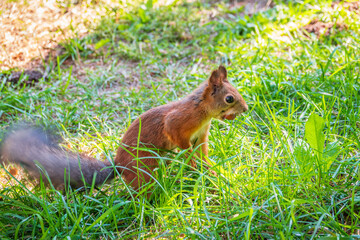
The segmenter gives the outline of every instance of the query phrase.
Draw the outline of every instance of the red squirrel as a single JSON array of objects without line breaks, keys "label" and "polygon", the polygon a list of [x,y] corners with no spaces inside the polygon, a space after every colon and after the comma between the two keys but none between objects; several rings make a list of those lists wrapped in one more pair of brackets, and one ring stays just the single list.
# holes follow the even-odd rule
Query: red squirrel
[{"label": "red squirrel", "polygon": [[[233,120],[238,115],[248,110],[248,106],[236,88],[231,85],[227,78],[227,70],[222,66],[212,72],[211,76],[189,95],[180,100],[153,108],[140,115],[130,126],[124,135],[120,146],[117,151],[115,162],[116,169],[122,176],[127,184],[131,185],[136,190],[150,181],[154,170],[158,165],[158,159],[154,157],[152,152],[140,149],[144,147],[155,148],[161,150],[186,149],[190,152],[196,148],[196,154],[206,161],[203,156],[208,156],[208,134],[212,118]],[[65,188],[64,173],[70,184],[73,188],[83,187],[84,183],[90,184],[94,181],[98,185],[116,176],[111,163],[100,161],[82,154],[73,153],[60,147],[51,135],[39,128],[31,127],[17,127],[7,132],[0,145],[0,162],[4,164],[9,162],[18,164],[25,168],[32,177],[38,178],[46,171],[49,178],[55,188]],[[192,159],[190,163],[195,168],[197,163]]]}]

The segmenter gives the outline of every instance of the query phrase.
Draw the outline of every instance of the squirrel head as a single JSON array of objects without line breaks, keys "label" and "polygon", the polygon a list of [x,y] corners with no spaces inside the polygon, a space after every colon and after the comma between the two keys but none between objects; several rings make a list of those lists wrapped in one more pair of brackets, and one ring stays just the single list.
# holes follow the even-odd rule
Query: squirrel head
[{"label": "squirrel head", "polygon": [[204,91],[202,96],[206,103],[209,103],[209,110],[213,118],[217,118],[222,120],[224,119],[233,120],[236,116],[248,110],[248,106],[238,91],[235,87],[231,85],[227,78],[227,72],[224,66],[220,65],[218,69],[214,70],[211,75],[207,82],[206,87]]}]

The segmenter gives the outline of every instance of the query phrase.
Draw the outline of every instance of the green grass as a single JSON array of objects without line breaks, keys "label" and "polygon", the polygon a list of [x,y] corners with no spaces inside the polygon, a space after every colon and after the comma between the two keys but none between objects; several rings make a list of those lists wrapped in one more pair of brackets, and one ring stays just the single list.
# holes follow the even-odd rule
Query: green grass
[{"label": "green grass", "polygon": [[[70,239],[128,238],[255,239],[353,239],[360,237],[360,152],[360,117],[359,25],[360,15],[342,8],[331,8],[331,1],[299,1],[276,2],[275,7],[264,12],[242,17],[243,8],[237,9],[229,8],[229,3],[198,1],[190,3],[177,2],[168,6],[155,7],[149,2],[133,6],[130,12],[109,7],[109,14],[94,26],[91,34],[64,42],[65,52],[57,61],[73,58],[74,62],[53,67],[48,81],[41,81],[33,87],[9,84],[3,75],[0,84],[0,127],[4,128],[14,122],[25,120],[56,127],[64,138],[64,145],[75,151],[85,152],[95,157],[113,159],[120,140],[130,123],[146,110],[184,96],[207,78],[211,70],[221,64],[227,65],[230,81],[237,87],[249,106],[249,111],[233,121],[213,121],[209,139],[209,156],[220,176],[214,177],[203,168],[192,169],[185,164],[187,160],[182,151],[159,159],[161,163],[154,193],[150,201],[142,195],[136,199],[133,190],[128,188],[119,177],[100,191],[93,189],[83,192],[59,192],[39,186],[34,190],[29,190],[25,180],[4,186],[0,192],[0,238],[43,238]],[[341,22],[348,26],[342,31],[332,30],[329,36],[304,35],[301,28],[313,19],[318,19],[324,22]],[[323,141],[313,143],[311,139],[315,133],[304,128],[312,114],[322,117],[317,120]],[[218,10],[215,18],[208,17],[211,10]],[[173,160],[165,165],[165,159]],[[48,61],[47,66],[56,64]]]}]

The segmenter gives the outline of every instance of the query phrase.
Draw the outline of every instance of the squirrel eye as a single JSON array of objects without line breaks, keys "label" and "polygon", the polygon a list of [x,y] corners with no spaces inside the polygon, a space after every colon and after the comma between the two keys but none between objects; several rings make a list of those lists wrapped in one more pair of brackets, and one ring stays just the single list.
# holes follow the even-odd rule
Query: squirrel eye
[{"label": "squirrel eye", "polygon": [[234,97],[230,95],[228,95],[227,97],[226,95],[225,101],[228,103],[233,103],[234,101]]}]

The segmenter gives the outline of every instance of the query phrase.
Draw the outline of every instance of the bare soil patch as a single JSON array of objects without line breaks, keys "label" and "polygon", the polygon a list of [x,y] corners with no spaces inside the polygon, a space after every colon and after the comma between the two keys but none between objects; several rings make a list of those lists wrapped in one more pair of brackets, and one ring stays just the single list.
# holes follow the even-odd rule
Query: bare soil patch
[{"label": "bare soil patch", "polygon": [[340,7],[342,7],[348,11],[358,13],[356,14],[360,14],[360,3],[359,1],[355,2],[340,2],[336,1],[332,3],[331,7],[334,9]]},{"label": "bare soil patch", "polygon": [[[348,25],[342,22],[324,22],[318,19],[313,19],[310,23],[303,27],[302,28],[303,31],[305,35],[308,35],[308,33],[312,33],[316,35],[317,37],[324,36],[329,36],[332,34],[346,30],[349,28]],[[360,1],[354,2],[342,2],[336,1],[331,4],[331,8],[334,10],[339,10],[343,9],[349,12],[360,14]]]},{"label": "bare soil patch", "polygon": [[324,36],[328,36],[333,32],[331,31],[339,32],[347,29],[348,27],[347,25],[343,23],[339,23],[339,22],[335,24],[331,22],[326,23],[321,21],[317,19],[315,19],[301,29],[305,31],[305,35],[307,31],[307,33],[313,33],[318,37],[322,35]]},{"label": "bare soil patch", "polygon": [[16,84],[17,83],[18,83],[21,78],[24,81],[21,81],[27,85],[31,85],[35,82],[44,77],[46,77],[43,73],[37,70],[26,70],[24,71],[20,71],[12,72],[8,78],[8,82],[9,81]]},{"label": "bare soil patch", "polygon": [[46,1],[30,0],[20,0],[16,1],[2,0],[0,4],[0,70],[7,70],[15,68],[22,69],[32,69],[38,67],[51,49],[55,48],[61,42],[67,39],[87,34],[92,25],[98,21],[106,12],[104,5],[108,3],[114,5],[110,0],[100,0],[93,4],[91,0],[83,0],[78,4],[69,6],[63,5],[62,1],[50,0]]}]

